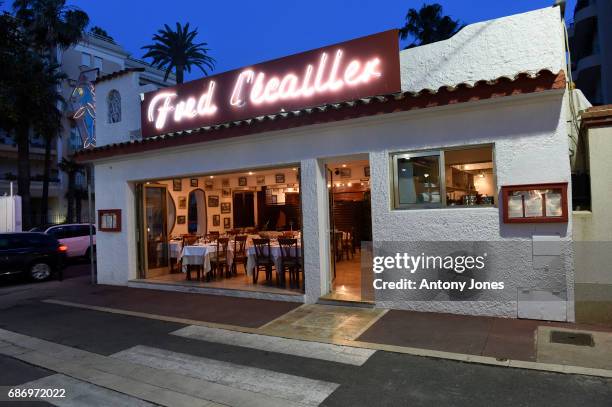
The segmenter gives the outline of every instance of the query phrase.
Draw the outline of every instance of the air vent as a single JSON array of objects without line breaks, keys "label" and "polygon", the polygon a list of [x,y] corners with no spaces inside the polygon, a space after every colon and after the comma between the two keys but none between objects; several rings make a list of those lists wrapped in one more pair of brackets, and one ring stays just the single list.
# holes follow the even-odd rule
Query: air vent
[{"label": "air vent", "polygon": [[551,331],[550,338],[550,343],[556,343],[573,345],[578,346],[587,346],[594,347],[594,340],[592,335],[587,333],[566,331]]}]

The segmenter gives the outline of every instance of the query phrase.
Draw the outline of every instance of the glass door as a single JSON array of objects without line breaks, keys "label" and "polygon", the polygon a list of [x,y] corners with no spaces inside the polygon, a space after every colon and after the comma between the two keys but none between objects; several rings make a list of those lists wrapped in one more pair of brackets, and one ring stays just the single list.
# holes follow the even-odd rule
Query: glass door
[{"label": "glass door", "polygon": [[328,189],[328,198],[329,220],[329,228],[330,250],[331,268],[332,272],[331,279],[331,283],[330,287],[333,286],[333,283],[336,277],[336,263],[337,247],[335,226],[334,217],[334,204],[333,181],[333,172],[326,164],[326,182]]},{"label": "glass door", "polygon": [[167,190],[166,186],[145,184],[143,187],[143,232],[144,264],[145,278],[150,278],[169,273],[168,233],[167,224]]}]

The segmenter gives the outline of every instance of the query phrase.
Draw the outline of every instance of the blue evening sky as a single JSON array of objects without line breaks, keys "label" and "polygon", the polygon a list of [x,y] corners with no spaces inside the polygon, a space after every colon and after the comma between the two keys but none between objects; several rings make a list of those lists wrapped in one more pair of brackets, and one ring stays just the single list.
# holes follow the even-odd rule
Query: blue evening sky
[{"label": "blue evening sky", "polygon": [[[91,24],[100,26],[137,59],[144,54],[140,47],[149,43],[153,34],[165,23],[188,22],[199,30],[199,40],[207,42],[211,49],[210,54],[217,60],[216,73],[354,38],[401,26],[408,8],[418,8],[426,1],[418,0],[226,0],[147,0],[69,0],[69,3],[84,9],[90,16]],[[554,0],[431,0],[443,5],[443,12],[465,23],[472,23],[551,6]],[[568,20],[572,20],[573,10],[577,0],[568,0]],[[188,79],[200,77],[201,73],[197,71],[186,75]],[[5,0],[5,7],[11,4],[13,0]]]}]

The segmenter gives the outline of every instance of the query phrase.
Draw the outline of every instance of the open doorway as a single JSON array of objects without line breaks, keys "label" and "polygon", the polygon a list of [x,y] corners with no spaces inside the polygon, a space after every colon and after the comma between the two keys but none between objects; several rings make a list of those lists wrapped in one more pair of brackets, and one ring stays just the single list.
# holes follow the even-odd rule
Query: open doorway
[{"label": "open doorway", "polygon": [[345,160],[339,159],[327,163],[326,168],[329,197],[330,246],[331,274],[331,291],[324,299],[347,301],[367,301],[372,300],[364,295],[364,277],[361,266],[362,248],[362,242],[370,242],[372,238],[370,190],[370,171],[369,162],[367,156],[360,159],[353,158]]}]

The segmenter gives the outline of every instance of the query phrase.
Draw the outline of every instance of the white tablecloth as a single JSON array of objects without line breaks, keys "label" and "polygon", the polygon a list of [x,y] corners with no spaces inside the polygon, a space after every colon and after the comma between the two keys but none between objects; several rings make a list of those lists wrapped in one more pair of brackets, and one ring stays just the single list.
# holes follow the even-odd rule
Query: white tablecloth
[{"label": "white tablecloth", "polygon": [[180,241],[170,241],[169,244],[169,255],[171,259],[174,258],[179,258],[181,254],[182,248],[182,242]]},{"label": "white tablecloth", "polygon": [[[207,244],[205,245],[194,245],[186,246],[182,249],[179,260],[182,260],[183,268],[182,272],[186,272],[186,265],[202,265],[204,274],[208,274],[211,271],[210,256],[216,252],[216,244]],[[233,260],[233,247],[228,244],[227,261],[228,267],[231,267]]]},{"label": "white tablecloth", "polygon": [[[247,260],[246,270],[248,275],[252,276],[256,266],[256,252],[255,247],[251,245],[246,248]],[[278,243],[270,243],[270,249],[272,253],[272,258],[277,271],[282,269],[282,262],[281,249]],[[301,256],[301,244],[298,243],[297,251],[298,250],[297,256]],[[295,248],[292,248],[290,255],[295,256]],[[267,255],[267,246],[263,254]]]}]

